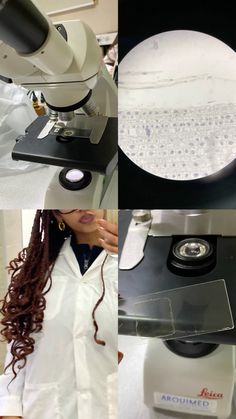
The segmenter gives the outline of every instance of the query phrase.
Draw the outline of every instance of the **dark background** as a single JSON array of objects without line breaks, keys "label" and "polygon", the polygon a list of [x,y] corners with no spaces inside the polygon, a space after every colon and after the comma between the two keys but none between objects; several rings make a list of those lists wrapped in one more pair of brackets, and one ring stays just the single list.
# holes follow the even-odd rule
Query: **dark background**
[{"label": "dark background", "polygon": [[[214,36],[227,44],[236,51],[235,8],[232,2],[191,1],[187,2],[175,1],[159,1],[119,0],[119,61],[133,48],[139,43],[149,37],[162,32],[181,29],[199,31]],[[163,179],[150,174],[139,168],[127,158],[123,152],[119,149],[119,208],[197,208],[236,208],[236,166],[235,162],[217,174],[201,180],[187,181],[175,181]]]}]

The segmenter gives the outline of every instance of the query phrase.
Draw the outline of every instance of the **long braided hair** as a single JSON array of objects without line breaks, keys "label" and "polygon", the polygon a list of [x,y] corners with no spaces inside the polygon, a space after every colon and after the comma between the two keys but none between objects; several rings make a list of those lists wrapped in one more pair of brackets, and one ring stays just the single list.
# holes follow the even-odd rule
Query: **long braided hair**
[{"label": "long braided hair", "polygon": [[[3,317],[1,321],[3,328],[0,333],[8,343],[11,343],[10,349],[12,356],[11,362],[5,367],[5,371],[11,366],[13,373],[13,381],[16,377],[18,371],[26,366],[27,356],[33,352],[35,342],[32,333],[41,331],[43,326],[44,312],[46,305],[46,301],[45,296],[52,286],[52,281],[51,274],[56,260],[65,239],[70,236],[71,232],[67,225],[64,231],[59,230],[54,216],[52,210],[37,210],[34,221],[28,247],[19,252],[18,256],[9,263],[8,271],[11,273],[11,281],[6,295],[2,302],[0,311]],[[94,339],[96,343],[104,346],[105,342],[96,338],[98,329],[95,317],[95,311],[105,295],[105,285],[103,275],[103,263],[101,271],[101,275],[103,290],[102,295],[96,304],[92,313],[92,317],[95,330]]]}]

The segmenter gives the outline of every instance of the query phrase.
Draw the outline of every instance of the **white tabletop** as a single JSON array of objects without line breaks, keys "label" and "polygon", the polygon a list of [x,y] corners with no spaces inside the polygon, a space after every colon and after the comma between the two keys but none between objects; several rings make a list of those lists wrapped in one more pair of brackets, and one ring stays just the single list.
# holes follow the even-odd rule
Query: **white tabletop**
[{"label": "white tabletop", "polygon": [[44,208],[44,201],[47,188],[53,176],[57,169],[57,167],[53,166],[43,166],[38,169],[33,171],[19,174],[19,171],[17,174],[10,176],[6,176],[0,177],[0,209],[9,209],[28,208],[26,209]]}]

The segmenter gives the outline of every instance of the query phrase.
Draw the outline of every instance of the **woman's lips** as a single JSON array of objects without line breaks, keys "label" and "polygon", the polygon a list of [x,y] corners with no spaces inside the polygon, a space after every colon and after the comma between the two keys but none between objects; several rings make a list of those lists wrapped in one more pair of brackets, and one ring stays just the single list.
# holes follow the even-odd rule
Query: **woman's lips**
[{"label": "woman's lips", "polygon": [[92,223],[95,219],[95,215],[90,213],[86,213],[80,217],[79,222],[83,224],[87,224]]}]

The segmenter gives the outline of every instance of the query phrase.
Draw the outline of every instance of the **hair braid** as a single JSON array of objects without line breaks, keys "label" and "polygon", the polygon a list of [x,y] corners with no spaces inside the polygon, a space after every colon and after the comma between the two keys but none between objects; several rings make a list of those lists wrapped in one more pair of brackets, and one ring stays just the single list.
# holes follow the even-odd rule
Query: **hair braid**
[{"label": "hair braid", "polygon": [[[28,247],[23,249],[9,264],[8,271],[11,275],[11,281],[6,296],[2,302],[1,313],[4,316],[1,322],[4,327],[1,331],[2,335],[8,343],[11,343],[12,361],[6,366],[5,371],[11,366],[15,378],[17,374],[16,368],[20,369],[24,367],[26,363],[26,357],[33,352],[35,340],[31,335],[34,332],[38,332],[42,329],[42,325],[44,316],[44,310],[46,306],[45,294],[50,290],[52,284],[51,273],[55,260],[50,257],[49,244],[49,229],[52,218],[51,210],[37,210],[32,229],[30,241]],[[62,240],[56,252],[58,254],[63,240]]]}]

